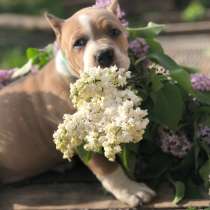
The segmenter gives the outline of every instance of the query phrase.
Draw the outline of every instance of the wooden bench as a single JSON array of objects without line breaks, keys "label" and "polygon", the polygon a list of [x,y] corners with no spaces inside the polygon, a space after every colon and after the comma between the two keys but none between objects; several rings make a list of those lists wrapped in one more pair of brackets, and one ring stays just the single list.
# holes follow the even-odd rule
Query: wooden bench
[{"label": "wooden bench", "polygon": [[[2,187],[0,193],[0,210],[58,210],[103,209],[121,209],[126,210],[130,208],[128,206],[118,201],[111,195],[106,192],[97,181],[90,171],[83,166],[79,165],[72,170],[67,171],[64,174],[60,173],[50,172],[25,182]],[[143,209],[183,209],[189,207],[197,207],[201,208],[210,206],[210,199],[206,194],[202,200],[185,200],[179,205],[175,205],[171,202],[173,198],[172,193],[172,189],[166,185],[159,190],[157,198],[152,203],[145,205]]]}]

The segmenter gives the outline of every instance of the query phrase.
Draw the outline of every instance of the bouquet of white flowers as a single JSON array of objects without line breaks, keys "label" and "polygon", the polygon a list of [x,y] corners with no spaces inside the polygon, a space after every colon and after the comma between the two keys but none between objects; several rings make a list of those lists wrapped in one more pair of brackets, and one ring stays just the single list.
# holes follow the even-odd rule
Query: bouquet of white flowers
[{"label": "bouquet of white flowers", "polygon": [[145,129],[148,124],[147,111],[140,108],[139,106],[142,100],[135,92],[127,87],[127,80],[130,76],[130,72],[123,69],[117,69],[117,67],[104,68],[106,69],[96,68],[90,68],[89,70],[82,73],[80,79],[73,84],[72,83],[70,89],[71,93],[70,96],[74,106],[77,108],[77,112],[73,115],[65,114],[63,123],[59,125],[58,129],[54,134],[54,140],[57,149],[63,153],[65,158],[71,159],[80,145],[87,151],[98,152],[103,152],[104,154],[109,160],[114,161],[116,154],[121,153],[121,144],[132,143],[136,143],[142,140]]}]

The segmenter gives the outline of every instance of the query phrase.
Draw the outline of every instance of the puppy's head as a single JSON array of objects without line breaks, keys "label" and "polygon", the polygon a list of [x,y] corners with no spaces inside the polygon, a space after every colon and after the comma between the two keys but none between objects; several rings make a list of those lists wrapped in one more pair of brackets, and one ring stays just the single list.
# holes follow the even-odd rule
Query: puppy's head
[{"label": "puppy's head", "polygon": [[103,68],[115,65],[121,68],[128,69],[129,65],[129,60],[127,52],[128,50],[128,45],[127,36],[124,28],[121,24],[116,15],[116,12],[118,4],[117,0],[113,0],[110,6],[104,9],[91,7],[83,9],[79,11],[71,17],[65,20],[61,20],[51,15],[46,16],[48,21],[55,32],[59,46],[67,59],[71,69],[77,74],[79,75],[80,71],[89,67],[95,67],[99,66]]}]

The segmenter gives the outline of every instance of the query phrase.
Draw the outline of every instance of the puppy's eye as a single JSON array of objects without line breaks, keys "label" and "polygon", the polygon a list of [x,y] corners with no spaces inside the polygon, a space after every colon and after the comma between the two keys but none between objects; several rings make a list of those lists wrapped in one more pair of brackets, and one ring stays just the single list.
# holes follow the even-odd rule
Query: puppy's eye
[{"label": "puppy's eye", "polygon": [[116,38],[120,35],[121,35],[122,32],[120,30],[116,28],[113,28],[109,30],[109,34],[112,38]]},{"label": "puppy's eye", "polygon": [[84,38],[81,38],[77,40],[76,41],[73,46],[75,48],[80,48],[84,47],[87,43],[88,39],[86,37],[82,37]]}]

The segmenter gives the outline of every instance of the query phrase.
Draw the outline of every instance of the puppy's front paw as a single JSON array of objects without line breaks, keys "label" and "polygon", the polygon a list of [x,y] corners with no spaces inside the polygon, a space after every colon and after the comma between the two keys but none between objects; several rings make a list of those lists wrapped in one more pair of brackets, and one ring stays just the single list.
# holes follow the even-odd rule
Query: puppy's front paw
[{"label": "puppy's front paw", "polygon": [[110,192],[119,200],[127,204],[132,207],[135,207],[144,203],[151,201],[151,199],[157,194],[143,183],[138,183],[131,180],[126,176],[121,168],[119,168],[111,174],[105,177],[101,180],[104,187]]}]

